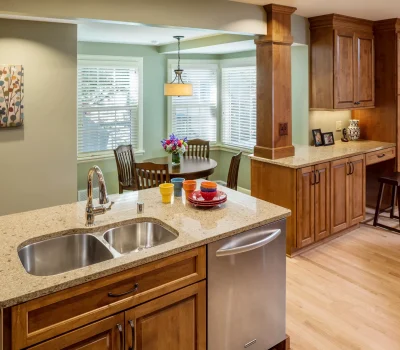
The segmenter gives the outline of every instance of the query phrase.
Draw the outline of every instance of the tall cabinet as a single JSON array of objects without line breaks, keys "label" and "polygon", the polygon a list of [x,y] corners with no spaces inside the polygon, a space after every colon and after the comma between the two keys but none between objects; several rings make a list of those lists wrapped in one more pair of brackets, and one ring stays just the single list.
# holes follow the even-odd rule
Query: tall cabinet
[{"label": "tall cabinet", "polygon": [[311,70],[310,89],[310,109],[356,109],[373,107],[375,103],[374,72],[374,45],[373,22],[365,20],[334,14],[309,18],[310,26]]}]

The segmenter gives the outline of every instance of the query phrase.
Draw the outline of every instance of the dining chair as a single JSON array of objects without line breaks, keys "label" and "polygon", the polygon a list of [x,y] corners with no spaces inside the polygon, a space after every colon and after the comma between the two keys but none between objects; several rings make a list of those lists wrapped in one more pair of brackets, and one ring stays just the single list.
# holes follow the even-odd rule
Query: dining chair
[{"label": "dining chair", "polygon": [[170,176],[168,168],[168,164],[156,164],[149,162],[145,162],[143,163],[135,163],[134,166],[135,181],[139,190],[157,187],[161,184],[170,182]]},{"label": "dining chair", "polygon": [[241,152],[236,155],[232,157],[231,161],[228,175],[227,182],[221,181],[217,181],[218,184],[225,186],[231,189],[237,190],[238,176],[242,152]]},{"label": "dining chair", "polygon": [[184,156],[190,156],[201,157],[209,159],[210,146],[210,142],[204,140],[198,139],[187,140],[188,148],[184,154]]},{"label": "dining chair", "polygon": [[133,168],[135,161],[134,153],[132,145],[121,145],[114,150],[114,154],[116,161],[118,174],[119,188],[119,193],[122,194],[124,190],[136,191],[137,189]]}]

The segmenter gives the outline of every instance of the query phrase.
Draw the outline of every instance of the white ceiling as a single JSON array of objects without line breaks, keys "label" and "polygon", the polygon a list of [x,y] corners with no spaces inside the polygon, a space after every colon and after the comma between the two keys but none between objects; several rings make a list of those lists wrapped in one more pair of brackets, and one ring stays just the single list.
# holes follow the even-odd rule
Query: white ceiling
[{"label": "white ceiling", "polygon": [[207,30],[166,27],[154,27],[137,24],[125,24],[103,23],[80,23],[78,26],[78,41],[113,43],[133,44],[144,45],[161,45],[176,42],[176,40],[172,37],[178,35],[185,36],[185,40],[220,34],[222,32]]},{"label": "white ceiling", "polygon": [[[400,17],[400,0],[334,0],[274,0],[273,3],[296,7],[297,11],[295,13],[301,16],[308,17],[334,13],[372,20],[380,20]],[[269,1],[261,0],[230,0],[244,3],[248,3],[260,5],[265,5]]]}]

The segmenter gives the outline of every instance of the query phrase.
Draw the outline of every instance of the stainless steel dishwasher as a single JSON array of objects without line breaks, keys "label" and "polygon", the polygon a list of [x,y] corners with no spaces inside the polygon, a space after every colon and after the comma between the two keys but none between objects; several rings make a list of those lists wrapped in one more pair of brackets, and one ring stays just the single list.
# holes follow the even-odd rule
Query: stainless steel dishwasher
[{"label": "stainless steel dishwasher", "polygon": [[282,220],[209,244],[207,248],[208,272],[208,350],[233,350],[237,349],[262,350],[267,350],[285,339],[286,323],[286,220]]}]

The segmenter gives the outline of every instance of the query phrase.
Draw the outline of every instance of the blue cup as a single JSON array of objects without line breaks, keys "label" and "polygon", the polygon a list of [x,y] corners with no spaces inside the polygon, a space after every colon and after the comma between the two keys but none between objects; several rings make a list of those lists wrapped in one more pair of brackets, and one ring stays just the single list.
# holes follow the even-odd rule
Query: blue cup
[{"label": "blue cup", "polygon": [[183,178],[173,178],[170,182],[174,184],[174,196],[176,197],[180,197],[182,196],[182,192],[183,182],[186,180]]}]

